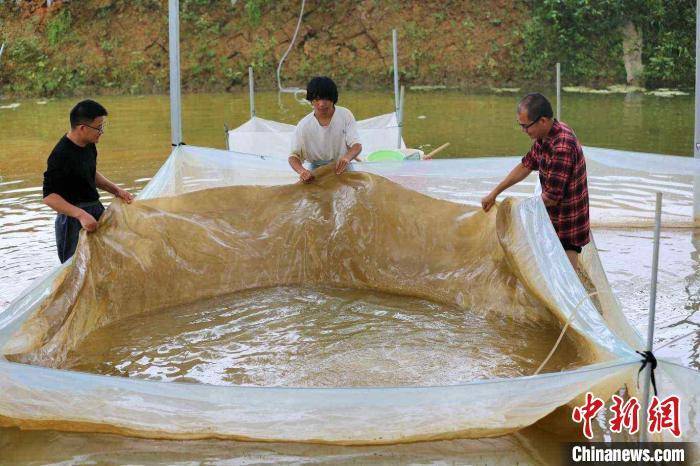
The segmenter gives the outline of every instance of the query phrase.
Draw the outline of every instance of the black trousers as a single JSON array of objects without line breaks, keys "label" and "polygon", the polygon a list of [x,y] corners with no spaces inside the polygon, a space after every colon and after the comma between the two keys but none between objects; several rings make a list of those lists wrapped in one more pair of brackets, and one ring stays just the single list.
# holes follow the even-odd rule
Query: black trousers
[{"label": "black trousers", "polygon": [[[80,231],[82,228],[80,221],[75,218],[67,216],[63,214],[58,214],[55,221],[55,232],[58,255],[61,263],[66,262],[75,252],[77,245]],[[89,213],[98,221],[105,209],[103,205],[98,201],[79,204],[77,206]]]}]

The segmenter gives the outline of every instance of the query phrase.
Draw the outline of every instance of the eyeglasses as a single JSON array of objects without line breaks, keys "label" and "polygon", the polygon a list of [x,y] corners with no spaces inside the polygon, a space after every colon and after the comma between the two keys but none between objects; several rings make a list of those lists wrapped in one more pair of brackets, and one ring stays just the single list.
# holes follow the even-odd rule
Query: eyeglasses
[{"label": "eyeglasses", "polygon": [[527,124],[518,122],[518,123],[522,130],[526,130],[528,129],[538,122],[538,121],[543,117],[539,116],[532,121],[532,122]]},{"label": "eyeglasses", "polygon": [[82,125],[97,131],[101,134],[105,133],[104,132],[105,125],[104,123],[98,127],[93,127],[89,125],[85,124],[82,124]]}]

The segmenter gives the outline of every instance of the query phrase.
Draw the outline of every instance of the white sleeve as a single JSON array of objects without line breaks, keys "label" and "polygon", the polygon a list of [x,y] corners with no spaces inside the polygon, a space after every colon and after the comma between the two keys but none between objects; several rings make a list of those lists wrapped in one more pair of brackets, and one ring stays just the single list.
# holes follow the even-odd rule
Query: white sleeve
[{"label": "white sleeve", "polygon": [[294,131],[291,141],[290,156],[296,155],[300,160],[304,160],[303,154],[302,133],[302,126],[300,121]]},{"label": "white sleeve", "polygon": [[347,109],[347,118],[345,130],[345,141],[348,148],[352,147],[355,144],[361,142],[360,139],[356,121],[353,114]]}]

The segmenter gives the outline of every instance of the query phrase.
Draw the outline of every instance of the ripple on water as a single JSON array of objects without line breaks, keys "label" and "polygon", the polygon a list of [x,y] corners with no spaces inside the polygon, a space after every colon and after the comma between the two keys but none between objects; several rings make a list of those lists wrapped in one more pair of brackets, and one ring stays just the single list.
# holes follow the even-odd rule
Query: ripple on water
[{"label": "ripple on water", "polygon": [[[64,368],[103,374],[172,381],[187,381],[221,385],[288,386],[322,387],[341,386],[396,386],[453,384],[472,380],[532,374],[550,350],[560,331],[558,323],[530,325],[499,316],[488,316],[420,299],[352,289],[278,287],[252,290],[128,318],[92,332],[70,355]],[[559,370],[582,364],[573,345],[567,339],[548,366],[548,370]],[[517,327],[517,337],[513,338],[513,328]]]}]

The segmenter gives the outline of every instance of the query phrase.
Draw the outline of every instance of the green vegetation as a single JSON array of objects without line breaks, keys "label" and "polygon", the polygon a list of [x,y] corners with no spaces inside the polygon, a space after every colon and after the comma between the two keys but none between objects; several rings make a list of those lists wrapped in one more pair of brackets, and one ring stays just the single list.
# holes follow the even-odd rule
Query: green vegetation
[{"label": "green vegetation", "polygon": [[694,2],[682,0],[653,1],[654,7],[649,16],[649,21],[644,29],[648,38],[643,52],[647,54],[646,75],[647,85],[653,87],[663,87],[667,86],[689,88],[694,87],[695,49],[695,20],[696,14]]},{"label": "green vegetation", "polygon": [[55,46],[64,40],[68,38],[71,25],[71,15],[69,9],[62,9],[47,22],[46,31],[47,38],[50,46]]},{"label": "green vegetation", "polygon": [[644,66],[643,78],[647,86],[693,87],[694,81],[695,29],[695,3],[685,0],[532,0],[531,5],[533,19],[524,26],[524,43],[523,70],[527,78],[536,79],[545,71],[553,69],[555,63],[560,61],[568,82],[581,85],[600,85],[625,82],[626,76],[622,55],[622,26],[630,20],[642,34],[642,59]]},{"label": "green vegetation", "polygon": [[245,11],[248,19],[251,25],[258,26],[262,23],[263,11],[265,7],[272,3],[270,0],[245,0]]},{"label": "green vegetation", "polygon": [[[283,67],[284,83],[304,84],[310,75],[329,74],[345,88],[391,87],[392,83],[391,28],[398,28],[401,78],[408,86],[443,85],[466,88],[515,87],[553,82],[555,62],[562,62],[566,84],[600,88],[627,82],[623,57],[623,26],[631,20],[642,36],[643,85],[649,88],[692,88],[694,83],[695,3],[688,0],[515,0],[506,12],[497,0],[467,1],[339,0],[307,3],[298,39]],[[168,76],[167,2],[159,0],[101,0],[97,2],[56,2],[48,9],[43,1],[0,1],[0,42],[8,43],[0,67],[0,96],[47,96],[82,94],[167,92]],[[248,0],[180,0],[181,73],[185,91],[225,91],[247,83],[247,66],[254,66],[258,88],[274,88],[276,65],[289,44],[299,12],[298,1]]]}]

